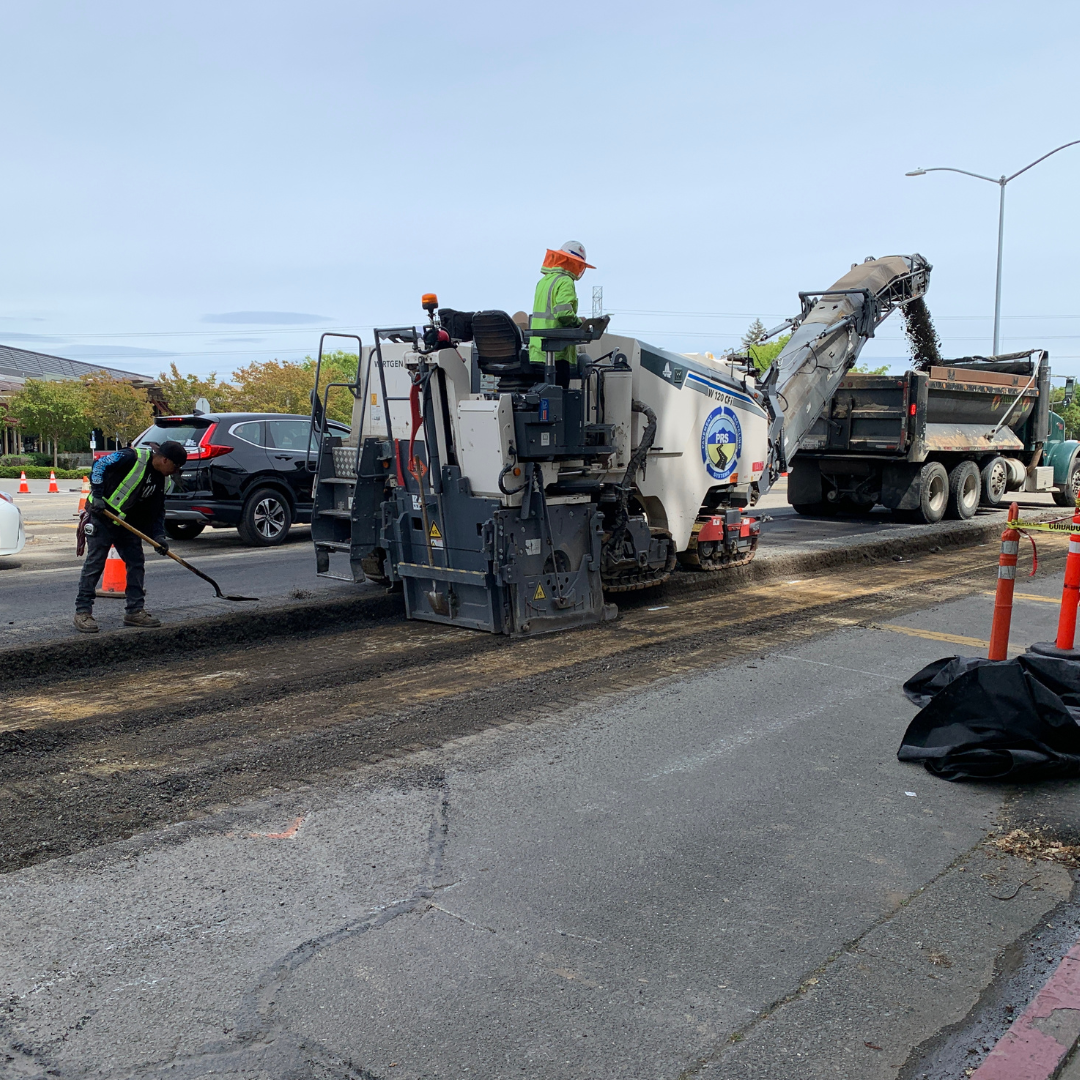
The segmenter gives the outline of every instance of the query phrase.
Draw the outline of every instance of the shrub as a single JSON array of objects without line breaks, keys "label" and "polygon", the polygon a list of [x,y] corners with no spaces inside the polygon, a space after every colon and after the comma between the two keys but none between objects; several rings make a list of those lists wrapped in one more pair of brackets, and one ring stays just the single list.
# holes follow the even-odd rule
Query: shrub
[{"label": "shrub", "polygon": [[28,479],[48,479],[51,471],[55,471],[57,479],[71,480],[80,479],[85,475],[89,475],[89,469],[71,470],[58,468],[54,470],[44,467],[34,465],[20,466],[14,466],[0,465],[0,479],[18,479],[24,470]]}]

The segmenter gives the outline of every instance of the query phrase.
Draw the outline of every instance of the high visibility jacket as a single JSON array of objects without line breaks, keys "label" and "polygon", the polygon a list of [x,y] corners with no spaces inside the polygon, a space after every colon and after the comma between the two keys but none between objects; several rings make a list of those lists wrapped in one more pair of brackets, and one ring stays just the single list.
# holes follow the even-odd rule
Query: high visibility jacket
[{"label": "high visibility jacket", "polygon": [[[542,276],[536,287],[531,324],[535,328],[575,327],[581,325],[581,320],[577,317],[578,303],[574,278],[562,269],[544,267],[542,271]],[[541,339],[531,336],[529,343],[530,362],[536,364],[546,364],[546,355],[541,347]],[[557,352],[555,359],[576,363],[576,346],[569,346]]]},{"label": "high visibility jacket", "polygon": [[157,539],[164,535],[164,496],[165,478],[151,467],[152,448],[147,445],[114,452],[96,461],[91,472],[91,491],[87,499],[87,508],[93,511],[105,508]]}]

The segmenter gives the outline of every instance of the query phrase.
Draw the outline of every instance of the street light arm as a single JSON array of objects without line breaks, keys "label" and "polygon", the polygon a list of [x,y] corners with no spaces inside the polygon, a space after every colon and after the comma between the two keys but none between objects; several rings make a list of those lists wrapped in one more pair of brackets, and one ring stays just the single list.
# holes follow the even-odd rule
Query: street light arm
[{"label": "street light arm", "polygon": [[948,167],[934,167],[936,168],[922,169],[918,170],[918,173],[908,174],[913,175],[935,171],[950,171],[970,176],[996,184],[1001,182],[997,179],[985,176],[964,170]]},{"label": "street light arm", "polygon": [[1006,184],[1028,170],[1059,151],[1071,146],[1080,144],[1080,140],[1075,140],[1060,146],[1044,155],[1005,179]]}]

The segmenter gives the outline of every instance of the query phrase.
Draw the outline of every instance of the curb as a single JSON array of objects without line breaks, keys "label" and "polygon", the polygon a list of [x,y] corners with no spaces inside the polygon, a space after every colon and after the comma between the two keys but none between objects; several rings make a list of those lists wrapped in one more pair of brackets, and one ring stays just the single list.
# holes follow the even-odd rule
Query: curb
[{"label": "curb", "polygon": [[[188,652],[231,644],[257,643],[289,636],[326,633],[405,617],[402,596],[359,586],[357,595],[328,600],[315,599],[280,605],[261,612],[240,612],[192,619],[136,634],[129,630],[117,630],[0,649],[0,685],[30,681],[40,677],[56,679],[58,670],[73,673],[145,659],[160,660],[163,652]],[[614,597],[620,607],[630,608],[680,596],[732,590],[770,580],[856,564],[860,565],[997,541],[1006,516],[1002,513],[991,520],[943,523],[913,527],[912,534],[887,536],[852,544],[841,540],[813,541],[794,551],[778,550],[759,555],[749,564],[714,573],[678,572],[662,586]]]},{"label": "curb", "polygon": [[[1014,1023],[972,1075],[971,1080],[1051,1080],[1059,1075],[1061,1067],[1080,1041],[1074,1017],[1080,1010],[1080,943],[1069,951],[1027,1009]],[[1054,1017],[1058,1011],[1066,1011],[1066,1018]]]}]

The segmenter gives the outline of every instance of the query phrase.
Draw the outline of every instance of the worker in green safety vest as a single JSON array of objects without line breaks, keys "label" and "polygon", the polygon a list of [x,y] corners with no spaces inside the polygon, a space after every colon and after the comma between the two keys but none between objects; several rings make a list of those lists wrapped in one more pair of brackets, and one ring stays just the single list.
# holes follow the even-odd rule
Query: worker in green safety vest
[{"label": "worker in green safety vest", "polygon": [[187,451],[177,441],[120,449],[97,460],[91,472],[91,488],[78,532],[79,555],[85,542],[87,552],[82,571],[75,607],[74,626],[83,633],[97,633],[99,628],[92,614],[97,583],[103,571],[111,546],[124,561],[126,570],[125,613],[123,619],[124,625],[147,628],[161,626],[160,621],[144,610],[144,559],[141,540],[104,515],[105,509],[156,540],[160,554],[168,553],[168,543],[164,529],[166,480],[181,469],[187,460]]},{"label": "worker in green safety vest", "polygon": [[[577,314],[578,302],[575,284],[587,268],[596,268],[587,263],[584,245],[576,241],[567,241],[560,249],[547,251],[542,267],[542,276],[536,287],[530,329],[543,329],[581,326],[581,321]],[[555,354],[556,382],[565,388],[569,385],[570,371],[576,364],[576,346],[568,346]],[[529,341],[529,357],[532,364],[543,366],[547,362],[540,338],[531,337]]]}]

